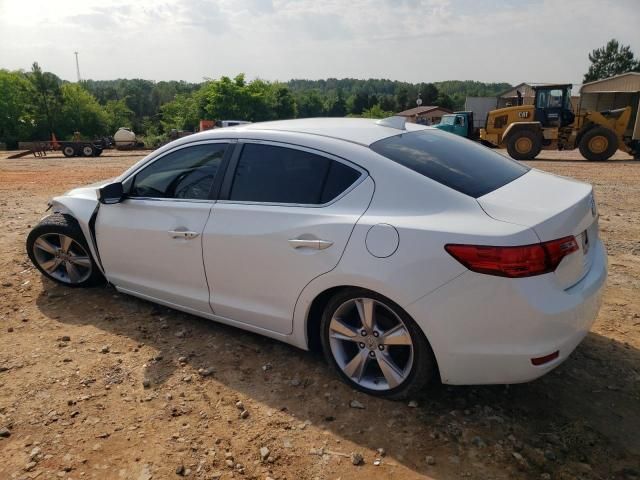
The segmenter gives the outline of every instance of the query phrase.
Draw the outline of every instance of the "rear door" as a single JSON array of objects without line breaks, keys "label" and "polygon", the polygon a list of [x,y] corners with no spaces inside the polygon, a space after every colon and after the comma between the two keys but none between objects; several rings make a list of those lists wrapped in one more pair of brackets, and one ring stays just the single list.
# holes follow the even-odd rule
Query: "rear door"
[{"label": "rear door", "polygon": [[101,205],[96,222],[96,235],[99,253],[109,281],[127,292],[163,301],[200,312],[211,313],[208,290],[202,259],[202,234],[213,204],[210,195],[216,178],[221,170],[228,143],[207,142],[179,147],[159,157],[125,181],[126,200],[114,205]]},{"label": "rear door", "polygon": [[246,142],[239,145],[227,171],[220,198],[213,208],[203,234],[203,255],[207,278],[211,289],[211,304],[215,315],[282,334],[291,333],[294,307],[300,292],[314,278],[333,269],[338,263],[356,222],[366,209],[373,194],[373,182],[362,169],[344,160],[306,148],[267,142]]}]

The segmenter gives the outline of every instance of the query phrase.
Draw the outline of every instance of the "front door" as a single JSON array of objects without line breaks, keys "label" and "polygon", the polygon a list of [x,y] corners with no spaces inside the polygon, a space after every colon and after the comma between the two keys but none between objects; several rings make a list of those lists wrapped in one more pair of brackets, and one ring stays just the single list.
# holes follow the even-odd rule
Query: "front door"
[{"label": "front door", "polygon": [[210,313],[209,292],[202,260],[202,234],[213,204],[210,193],[227,147],[227,143],[201,143],[180,147],[163,155],[137,172],[124,182],[127,198],[118,204],[100,206],[96,223],[96,235],[99,253],[109,281],[125,291],[196,311]]},{"label": "front door", "polygon": [[300,292],[314,278],[335,268],[345,248],[355,224],[367,208],[373,193],[373,183],[360,168],[346,162],[308,149],[264,143],[245,143],[238,158],[231,162],[220,199],[214,206],[203,236],[203,253],[206,272],[211,290],[211,304],[216,315],[238,322],[283,334],[291,333],[294,307]]}]

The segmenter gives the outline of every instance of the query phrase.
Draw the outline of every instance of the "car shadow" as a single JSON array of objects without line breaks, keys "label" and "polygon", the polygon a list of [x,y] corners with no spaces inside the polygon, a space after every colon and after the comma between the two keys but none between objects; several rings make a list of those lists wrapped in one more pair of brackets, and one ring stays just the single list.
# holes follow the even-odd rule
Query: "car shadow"
[{"label": "car shadow", "polygon": [[[107,333],[133,341],[137,348],[151,347],[155,353],[151,359],[145,359],[143,375],[150,383],[149,391],[161,391],[166,382],[180,382],[185,370],[214,369],[211,377],[202,378],[202,389],[216,391],[214,380],[237,392],[237,397],[257,402],[318,426],[367,449],[384,448],[390,458],[418,473],[448,479],[447,469],[481,472],[484,465],[502,458],[513,464],[513,472],[506,472],[506,478],[521,475],[526,462],[526,477],[538,478],[541,472],[557,473],[574,465],[584,465],[600,474],[615,475],[640,463],[640,351],[592,332],[565,363],[543,378],[528,384],[509,386],[452,387],[436,384],[416,398],[417,406],[375,398],[357,392],[341,382],[329,369],[319,354],[306,352],[274,340],[163,307],[119,293],[109,287],[70,290],[43,279],[43,289],[36,300],[37,307],[46,316],[67,325],[90,325]],[[430,467],[425,460],[426,454],[438,458],[438,464]],[[365,408],[349,408],[352,400],[360,402]],[[142,393],[142,377],[134,380]]]}]

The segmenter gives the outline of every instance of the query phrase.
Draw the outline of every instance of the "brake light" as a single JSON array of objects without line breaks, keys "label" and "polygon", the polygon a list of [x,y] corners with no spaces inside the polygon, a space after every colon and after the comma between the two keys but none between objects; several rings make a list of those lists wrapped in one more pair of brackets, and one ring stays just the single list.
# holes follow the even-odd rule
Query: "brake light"
[{"label": "brake light", "polygon": [[539,275],[555,271],[564,257],[578,250],[578,245],[574,236],[568,236],[560,239],[536,244],[521,246],[494,246],[451,244],[445,245],[445,250],[468,269],[479,273],[512,278],[518,278]]}]

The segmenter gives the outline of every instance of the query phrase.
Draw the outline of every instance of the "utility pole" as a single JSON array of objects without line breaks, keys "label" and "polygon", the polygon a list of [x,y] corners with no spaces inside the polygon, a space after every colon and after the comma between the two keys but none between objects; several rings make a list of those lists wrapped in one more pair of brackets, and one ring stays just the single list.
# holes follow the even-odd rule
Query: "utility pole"
[{"label": "utility pole", "polygon": [[79,84],[81,81],[80,69],[79,68],[78,51],[76,51],[74,52],[75,56],[76,64],[77,76],[77,80]]}]

